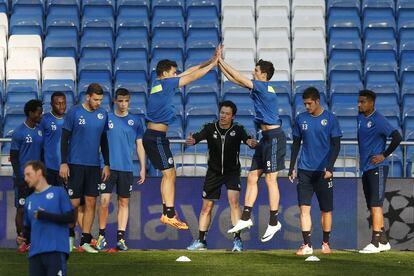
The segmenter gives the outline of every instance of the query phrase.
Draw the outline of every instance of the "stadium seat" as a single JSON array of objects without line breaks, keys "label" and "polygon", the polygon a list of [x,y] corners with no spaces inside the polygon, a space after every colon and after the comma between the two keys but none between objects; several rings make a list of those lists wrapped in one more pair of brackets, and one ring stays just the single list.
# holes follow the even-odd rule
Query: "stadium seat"
[{"label": "stadium seat", "polygon": [[298,58],[302,58],[308,57],[310,53],[314,53],[315,52],[322,55],[323,59],[327,58],[326,57],[326,47],[325,34],[323,34],[319,30],[315,31],[307,31],[306,36],[302,36],[297,34],[293,39],[292,44],[292,59]]},{"label": "stadium seat", "polygon": [[332,95],[331,96],[331,112],[337,116],[357,116],[359,112],[358,111],[358,94],[342,94],[336,93]]},{"label": "stadium seat", "polygon": [[168,132],[167,133],[167,137],[172,138],[182,139],[186,137],[184,137],[184,132],[183,127],[182,120],[181,116],[176,116],[175,121],[174,119],[173,123],[169,124]]},{"label": "stadium seat", "polygon": [[330,95],[337,93],[344,93],[355,94],[359,93],[359,91],[363,89],[363,85],[360,73],[357,71],[338,71],[334,70],[330,72],[329,79],[330,91]]},{"label": "stadium seat", "polygon": [[186,6],[188,10],[190,7],[199,6],[212,6],[216,8],[218,13],[220,9],[220,0],[187,0],[186,2]]},{"label": "stadium seat", "polygon": [[410,71],[407,71],[406,73],[405,71],[401,78],[401,95],[403,96],[407,94],[413,94],[414,92],[414,72]]},{"label": "stadium seat", "polygon": [[42,67],[42,80],[49,79],[64,79],[62,80],[68,79],[72,81],[76,81],[77,74],[76,71],[76,63],[74,58],[68,57],[47,57],[43,60]]},{"label": "stadium seat", "polygon": [[408,117],[414,117],[414,94],[410,94],[412,95],[405,95],[404,99],[402,102],[402,114],[403,118]]},{"label": "stadium seat", "polygon": [[[279,117],[282,121],[282,128],[285,134],[287,139],[291,140],[293,139],[292,128],[292,118],[289,116],[285,116],[283,115]],[[290,154],[287,154],[289,157],[290,160]]]},{"label": "stadium seat", "polygon": [[186,122],[185,133],[186,137],[190,132],[193,133],[197,132],[200,128],[202,126],[207,122],[211,122],[212,121],[217,120],[217,115],[191,115],[186,117]]},{"label": "stadium seat", "polygon": [[155,49],[163,48],[170,49],[172,48],[177,49],[184,51],[185,43],[185,39],[183,30],[180,28],[175,28],[169,27],[171,28],[155,28],[152,37],[151,48],[151,52]]},{"label": "stadium seat", "polygon": [[366,32],[365,30],[364,53],[370,50],[381,50],[385,51],[387,50],[394,51],[396,56],[398,50],[394,32],[391,28],[367,28]]},{"label": "stadium seat", "polygon": [[363,72],[362,67],[361,52],[357,50],[333,50],[329,59],[328,70],[328,76],[333,71],[358,71],[361,76]]},{"label": "stadium seat", "polygon": [[8,36],[9,32],[9,25],[7,13],[3,12],[1,12],[1,1],[0,3],[0,35],[3,36]]},{"label": "stadium seat", "polygon": [[10,35],[8,43],[8,55],[9,59],[17,57],[21,58],[25,57],[30,58],[35,58],[40,60],[42,57],[42,41],[40,36],[36,35]]},{"label": "stadium seat", "polygon": [[10,114],[6,116],[5,115],[4,121],[3,132],[3,136],[11,138],[13,133],[14,129],[24,122],[26,117],[24,114]]},{"label": "stadium seat", "polygon": [[181,28],[184,32],[185,25],[183,11],[181,7],[172,7],[158,6],[153,9],[151,27],[152,32],[153,32],[155,28],[162,27],[168,27]]},{"label": "stadium seat", "polygon": [[214,6],[189,6],[187,10],[187,18],[186,25],[187,31],[193,28],[210,28],[219,29],[220,25],[219,17],[217,13],[217,8]]},{"label": "stadium seat", "polygon": [[286,116],[290,118],[291,121],[293,115],[291,105],[290,99],[290,95],[286,94],[277,94],[278,106],[278,110],[279,116]]},{"label": "stadium seat", "polygon": [[359,0],[327,0],[327,2],[328,14],[330,9],[335,7],[344,8],[354,8],[358,11],[360,11],[361,7],[361,1]]},{"label": "stadium seat", "polygon": [[79,50],[78,45],[78,31],[74,28],[68,27],[49,27],[48,32],[44,41],[44,55],[47,57],[72,57],[77,59]]},{"label": "stadium seat", "polygon": [[80,16],[78,7],[74,5],[53,5],[49,7],[46,19],[46,33],[49,33],[49,28],[54,27],[58,27],[75,28],[78,32],[80,29]]},{"label": "stadium seat", "polygon": [[397,75],[393,72],[385,72],[371,71],[366,72],[365,86],[367,89],[372,90],[379,94],[388,94],[390,93],[396,96],[399,96],[399,86],[397,78]]},{"label": "stadium seat", "polygon": [[194,48],[215,48],[218,46],[219,42],[219,36],[218,29],[212,28],[192,28],[188,30],[188,34],[186,40],[186,49],[188,50]]},{"label": "stadium seat", "polygon": [[80,45],[80,52],[81,56],[85,56],[84,52],[85,48],[96,48],[108,50],[113,54],[114,52],[114,46],[113,35],[111,29],[107,28],[98,28],[92,27],[94,28],[86,28],[83,30],[83,34],[81,38]]},{"label": "stadium seat", "polygon": [[388,8],[365,8],[363,12],[363,24],[362,28],[364,33],[369,28],[388,28],[392,29],[395,34],[397,30],[397,28],[393,10]]},{"label": "stadium seat", "polygon": [[359,31],[353,28],[334,28],[330,30],[330,35],[328,38],[328,50],[330,56],[334,50],[358,50],[362,54],[362,42]]},{"label": "stadium seat", "polygon": [[115,0],[82,0],[81,4],[81,8],[83,12],[85,12],[85,8],[87,8],[91,6],[96,7],[103,6],[112,8],[115,12]]},{"label": "stadium seat", "polygon": [[216,94],[216,98],[218,98],[220,94],[220,91],[218,77],[216,72],[215,71],[211,71],[206,74],[206,75],[199,79],[185,86],[185,95],[193,94],[198,93],[212,93]]},{"label": "stadium seat", "polygon": [[7,14],[9,9],[8,7],[9,5],[8,0],[1,0],[0,3],[0,13],[5,13]]},{"label": "stadium seat", "polygon": [[319,30],[325,33],[325,27],[324,10],[319,7],[314,8],[312,7],[297,7],[292,13],[292,26],[291,24],[292,32],[292,36],[295,37],[296,31],[301,29],[310,30]]},{"label": "stadium seat", "polygon": [[344,7],[334,7],[330,8],[328,17],[327,22],[328,33],[331,34],[331,31],[336,28],[353,28],[357,29],[360,34],[361,32],[361,20],[359,15],[359,11],[353,7],[346,8]]},{"label": "stadium seat", "polygon": [[114,65],[114,80],[115,78],[114,90],[117,90],[119,88],[125,88],[132,92],[138,92],[142,93],[146,95],[148,88],[147,84],[148,74],[148,65],[146,60],[139,58],[139,54],[135,56],[131,56],[128,58],[117,58]]},{"label": "stadium seat", "polygon": [[43,6],[39,5],[16,5],[13,9],[10,19],[10,32],[12,35],[21,34],[32,35],[36,35],[43,36],[44,20]]},{"label": "stadium seat", "polygon": [[178,71],[182,72],[184,67],[183,66],[183,53],[182,49],[163,49],[155,48],[152,53],[152,57],[150,65],[150,71],[156,70],[155,69],[157,64],[160,60],[164,59],[168,59],[172,60],[176,62],[178,67],[177,68]]},{"label": "stadium seat", "polygon": [[14,57],[7,60],[6,69],[7,67],[6,76],[6,80],[15,80],[19,79],[26,80],[34,80],[39,83],[41,75],[40,66],[40,60],[34,58],[32,59],[28,58]]},{"label": "stadium seat", "polygon": [[121,27],[118,31],[116,38],[115,45],[117,56],[120,49],[144,49],[147,54],[149,51],[149,36],[147,28],[127,28]]},{"label": "stadium seat", "polygon": [[322,10],[324,15],[325,13],[325,4],[326,6],[325,0],[293,0],[291,1],[292,7],[292,13],[294,13],[297,8],[318,8]]},{"label": "stadium seat", "polygon": [[393,0],[362,0],[362,12],[363,12],[367,9],[375,8],[380,9],[380,8],[387,9],[391,10],[394,14],[395,8],[395,1]]},{"label": "stadium seat", "polygon": [[123,7],[144,7],[148,9],[149,11],[150,7],[150,0],[117,0],[116,3],[117,11],[118,11]]},{"label": "stadium seat", "polygon": [[337,116],[340,127],[342,131],[342,139],[346,140],[349,139],[353,140],[357,139],[357,118],[352,116]]},{"label": "stadium seat", "polygon": [[186,117],[200,115],[212,115],[214,116],[218,114],[218,105],[217,94],[214,92],[206,93],[208,92],[202,92],[198,93],[193,93],[186,95],[185,112]]},{"label": "stadium seat", "polygon": [[399,37],[400,41],[399,46],[399,55],[401,56],[404,51],[413,51],[414,49],[414,28],[405,28],[400,31]]},{"label": "stadium seat", "polygon": [[250,97],[248,92],[228,92],[223,94],[223,100],[226,100],[231,101],[235,103],[237,107],[237,116],[238,120],[242,115],[245,119],[245,117],[254,118],[255,112],[252,99]]},{"label": "stadium seat", "polygon": [[120,6],[118,10],[118,14],[116,18],[116,30],[118,34],[121,27],[122,28],[134,28],[138,27],[143,28],[149,30],[150,23],[149,14],[147,7],[143,6]]},{"label": "stadium seat", "polygon": [[400,119],[400,107],[398,99],[398,95],[394,94],[377,94],[376,100],[375,103],[375,108],[385,116],[388,117],[394,117]]},{"label": "stadium seat", "polygon": [[234,12],[236,14],[246,10],[253,16],[254,16],[255,12],[255,5],[254,1],[248,0],[222,0],[221,3],[221,8],[222,14],[225,14],[230,11],[230,12]]}]

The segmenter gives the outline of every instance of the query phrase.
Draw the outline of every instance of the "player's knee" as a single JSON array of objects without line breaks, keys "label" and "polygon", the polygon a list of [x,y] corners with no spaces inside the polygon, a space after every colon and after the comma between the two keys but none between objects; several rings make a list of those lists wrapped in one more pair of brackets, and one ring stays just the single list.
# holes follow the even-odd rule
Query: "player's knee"
[{"label": "player's knee", "polygon": [[239,209],[240,207],[239,203],[239,199],[235,197],[233,198],[229,198],[229,204],[231,209]]},{"label": "player's knee", "polygon": [[265,181],[267,185],[273,185],[277,184],[277,174],[275,173],[269,173],[265,175]]},{"label": "player's knee", "polygon": [[118,200],[119,207],[122,208],[128,208],[129,199],[128,198],[124,198],[120,197]]},{"label": "player's knee", "polygon": [[171,180],[174,179],[175,179],[176,175],[176,172],[174,168],[169,168],[171,169],[167,169],[163,171],[162,170],[163,177],[164,177]]},{"label": "player's knee", "polygon": [[201,211],[201,215],[207,215],[211,214],[212,208],[213,210],[214,203],[212,202],[208,202],[207,204],[203,204]]},{"label": "player's knee", "polygon": [[110,202],[110,198],[107,196],[101,196],[100,201],[100,206],[103,208],[108,208]]},{"label": "player's knee", "polygon": [[85,197],[85,205],[88,206],[95,206],[96,204],[96,199],[95,197],[91,197],[87,196],[89,197]]}]

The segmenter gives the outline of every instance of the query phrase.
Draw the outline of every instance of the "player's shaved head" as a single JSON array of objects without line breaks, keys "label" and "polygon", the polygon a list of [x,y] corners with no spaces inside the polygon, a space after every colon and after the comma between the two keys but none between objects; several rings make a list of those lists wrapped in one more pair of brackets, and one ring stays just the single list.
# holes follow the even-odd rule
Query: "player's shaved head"
[{"label": "player's shaved head", "polygon": [[359,96],[364,97],[365,97],[369,100],[373,102],[375,102],[376,98],[376,93],[370,90],[360,90],[359,95]]}]

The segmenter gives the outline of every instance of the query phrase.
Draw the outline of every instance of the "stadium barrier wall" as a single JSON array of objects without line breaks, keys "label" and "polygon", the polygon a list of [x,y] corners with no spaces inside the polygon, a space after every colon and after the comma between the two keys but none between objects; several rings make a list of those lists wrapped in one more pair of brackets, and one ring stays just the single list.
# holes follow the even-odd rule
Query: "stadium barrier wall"
[{"label": "stadium barrier wall", "polygon": [[[129,248],[144,249],[185,249],[198,235],[198,219],[201,206],[201,197],[204,178],[200,177],[183,177],[177,178],[176,191],[176,208],[179,214],[190,226],[190,231],[179,231],[161,224],[159,220],[162,211],[159,188],[161,178],[148,178],[144,185],[134,185],[131,198],[129,222],[126,236]],[[281,199],[279,213],[279,218],[283,226],[281,231],[269,242],[261,244],[260,239],[266,228],[269,214],[267,191],[263,178],[259,183],[259,194],[253,213],[254,226],[250,230],[241,234],[246,249],[295,249],[301,244],[302,240],[299,224],[299,209],[297,205],[296,185],[291,183],[285,178],[279,178],[279,184]],[[357,178],[335,178],[334,183],[334,202],[333,225],[331,240],[332,248],[341,249],[361,248],[370,241],[371,233],[368,227],[369,219],[369,213],[366,209],[362,188]],[[391,242],[393,249],[408,250],[414,250],[414,179],[389,179],[384,207],[387,230],[390,226]],[[0,247],[15,247],[15,224],[14,191],[11,177],[0,177]],[[225,189],[223,187],[221,199],[217,201],[212,214],[212,223],[208,236],[208,249],[229,249],[232,245],[232,236],[226,233],[231,226],[230,219],[230,212]],[[115,246],[116,232],[117,228],[116,219],[116,196],[113,196],[110,206],[109,223],[107,227],[107,238],[110,246]],[[322,238],[319,209],[315,196],[312,205],[313,233],[313,244],[318,248]],[[243,205],[246,179],[242,179],[241,205]],[[96,215],[92,233],[96,237],[98,230]]]}]

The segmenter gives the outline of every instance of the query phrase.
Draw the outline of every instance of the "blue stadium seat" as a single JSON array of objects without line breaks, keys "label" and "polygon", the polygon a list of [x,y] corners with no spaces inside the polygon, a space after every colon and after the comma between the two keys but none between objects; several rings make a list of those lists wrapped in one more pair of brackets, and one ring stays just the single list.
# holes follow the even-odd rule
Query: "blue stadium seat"
[{"label": "blue stadium seat", "polygon": [[252,99],[250,97],[248,92],[228,92],[223,95],[223,100],[226,100],[231,101],[236,104],[237,108],[237,118],[239,118],[239,116],[253,116],[254,118],[255,112]]},{"label": "blue stadium seat", "polygon": [[286,94],[278,94],[277,96],[278,104],[278,108],[279,116],[285,116],[290,118],[291,121],[293,115],[290,100],[290,95]]},{"label": "blue stadium seat", "polygon": [[185,112],[185,116],[206,115],[218,115],[218,102],[216,93],[209,93],[205,92],[203,93],[193,93],[186,95]]},{"label": "blue stadium seat", "polygon": [[410,7],[412,8],[402,9],[401,8],[398,12],[397,23],[399,33],[402,29],[409,28],[414,28],[414,7]]},{"label": "blue stadium seat", "polygon": [[187,116],[186,119],[185,135],[187,136],[190,132],[193,133],[197,132],[200,128],[202,126],[207,122],[211,122],[212,121],[217,120],[217,115],[190,115],[192,116]]},{"label": "blue stadium seat", "polygon": [[147,29],[148,31],[150,26],[149,13],[147,7],[143,6],[120,6],[119,10],[118,11],[118,15],[116,21],[116,29],[118,34],[120,28],[131,27],[142,27]]},{"label": "blue stadium seat", "polygon": [[78,7],[73,5],[53,5],[49,8],[46,20],[46,33],[50,27],[66,27],[75,28],[78,32],[80,28],[80,17]]},{"label": "blue stadium seat", "polygon": [[365,33],[367,29],[372,28],[391,28],[396,34],[397,28],[393,10],[388,8],[366,8],[364,12],[363,13],[363,32]]},{"label": "blue stadium seat", "polygon": [[222,95],[226,95],[226,93],[242,93],[248,95],[249,95],[250,91],[246,88],[244,88],[238,85],[233,83],[230,81],[223,81],[222,94]]},{"label": "blue stadium seat", "polygon": [[154,9],[156,7],[180,7],[184,12],[185,4],[185,0],[152,0],[151,3],[152,9]]},{"label": "blue stadium seat", "polygon": [[365,74],[372,71],[378,72],[392,72],[397,75],[398,73],[398,65],[396,57],[396,52],[387,50],[370,50],[366,52],[364,70]]},{"label": "blue stadium seat", "polygon": [[173,123],[169,124],[168,128],[167,137],[171,138],[184,139],[183,120],[181,116],[176,116],[175,121],[174,119]]},{"label": "blue stadium seat", "polygon": [[148,61],[146,58],[146,53],[143,51],[131,51],[129,52],[130,56],[128,58],[126,57],[120,57],[116,58],[114,68],[115,74],[119,71],[132,71],[138,74],[140,74],[144,73],[145,78],[147,78],[148,74]]},{"label": "blue stadium seat", "polygon": [[[146,112],[146,105],[147,101],[146,97],[146,93],[136,92],[134,92],[130,91],[130,98],[129,111],[134,114],[145,114]],[[115,98],[115,93],[114,96]]]},{"label": "blue stadium seat", "polygon": [[332,51],[337,49],[346,50],[356,50],[360,51],[362,56],[362,42],[360,34],[358,29],[352,28],[332,28],[330,32],[330,36],[328,38],[328,47],[329,55],[331,55]]},{"label": "blue stadium seat", "polygon": [[[187,57],[185,63],[185,68],[188,68],[199,64],[205,62],[211,58],[214,53],[215,49],[213,48],[191,48],[186,50]],[[217,71],[217,68],[212,69],[216,71]]]},{"label": "blue stadium seat", "polygon": [[93,48],[106,49],[110,50],[111,54],[115,53],[114,52],[114,46],[113,35],[111,29],[105,28],[86,28],[81,38],[80,45],[80,52],[81,56],[84,56],[84,52],[85,48]]},{"label": "blue stadium seat", "polygon": [[121,7],[132,7],[141,6],[147,8],[149,11],[150,4],[150,0],[117,0],[116,3],[117,7],[117,11],[119,11]]},{"label": "blue stadium seat", "polygon": [[396,56],[398,50],[394,32],[391,28],[368,28],[365,33],[364,49],[364,53],[370,50],[384,50],[382,51],[390,50],[394,51]]},{"label": "blue stadium seat", "polygon": [[81,8],[84,14],[86,8],[93,6],[92,7],[102,6],[109,7],[113,9],[114,12],[115,10],[115,0],[82,0],[81,7]]},{"label": "blue stadium seat", "polygon": [[391,125],[391,126],[400,131],[400,133],[402,133],[401,122],[399,119],[400,118],[394,117],[386,117],[386,118]]},{"label": "blue stadium seat", "polygon": [[401,93],[402,97],[407,94],[414,94],[414,72],[412,71],[408,71],[403,73],[401,80]]},{"label": "blue stadium seat", "polygon": [[254,116],[252,115],[241,115],[237,114],[234,121],[245,127],[247,133],[253,137],[256,138],[256,132],[257,132],[255,123],[254,122]]},{"label": "blue stadium seat", "polygon": [[219,29],[220,25],[219,17],[217,13],[217,8],[213,6],[190,6],[187,11],[187,19],[186,24],[187,30],[194,28],[210,28]]},{"label": "blue stadium seat", "polygon": [[0,12],[8,14],[8,0],[0,0]]},{"label": "blue stadium seat", "polygon": [[83,70],[79,75],[77,92],[80,94],[85,93],[89,84],[94,83],[99,83],[101,86],[104,92],[109,95],[112,95],[112,89],[113,91],[112,83],[112,79],[107,70]]},{"label": "blue stadium seat", "polygon": [[[76,95],[76,86],[74,81],[73,80],[53,79],[47,79],[42,81],[42,89],[43,101],[45,101],[45,99],[56,91],[60,91],[65,93],[67,97],[67,98],[71,98],[72,102],[74,102],[74,95]],[[71,99],[67,99],[68,102]]]},{"label": "blue stadium seat", "polygon": [[[283,116],[283,115],[279,117],[282,121],[282,128],[285,134],[287,139],[292,140],[293,138],[292,127],[292,118],[288,116]],[[290,157],[290,152],[286,155],[289,155]]]},{"label": "blue stadium seat", "polygon": [[169,7],[162,6],[158,7],[155,7],[153,10],[151,26],[151,31],[153,32],[155,28],[162,27],[168,27],[181,28],[184,32],[184,27],[185,27],[183,11],[180,7]]},{"label": "blue stadium seat", "polygon": [[400,57],[404,51],[414,51],[414,28],[405,28],[400,31],[400,36],[399,53]]},{"label": "blue stadium seat", "polygon": [[37,5],[16,5],[9,21],[10,25],[10,34],[34,34],[38,35],[43,36],[44,21],[43,6]]},{"label": "blue stadium seat", "polygon": [[104,71],[108,72],[108,76],[112,76],[112,56],[111,52],[107,49],[93,48],[84,48],[84,50],[78,64],[78,71],[80,75],[84,71],[91,71],[95,70]]},{"label": "blue stadium seat", "polygon": [[304,90],[309,87],[313,87],[317,88],[320,93],[326,95],[326,85],[325,81],[295,81],[293,84],[293,94],[299,94],[303,93]]},{"label": "blue stadium seat", "polygon": [[365,10],[373,8],[383,9],[387,9],[391,10],[394,14],[395,10],[395,0],[362,0],[362,12],[364,13]]},{"label": "blue stadium seat", "polygon": [[403,53],[402,51],[400,58],[399,71],[399,75],[402,80],[404,77],[405,72],[410,72],[414,71],[414,51],[404,51]]},{"label": "blue stadium seat", "polygon": [[[24,114],[9,114],[4,118],[3,135],[4,137],[8,137],[11,138],[13,133],[14,129],[24,122],[26,117]],[[8,154],[8,151],[6,152],[2,152]],[[8,146],[8,148],[9,150],[10,146]]]},{"label": "blue stadium seat", "polygon": [[88,6],[84,6],[82,19],[81,23],[82,31],[84,32],[86,28],[107,28],[111,29],[114,34],[115,28],[114,11],[112,6],[107,6],[103,5],[97,6]]},{"label": "blue stadium seat", "polygon": [[187,9],[191,7],[198,6],[212,6],[216,8],[218,13],[220,9],[220,0],[187,0],[186,3],[186,5]]},{"label": "blue stadium seat", "polygon": [[353,140],[357,139],[357,118],[352,116],[348,116],[342,117],[343,116],[338,116],[338,121],[343,134],[342,139],[348,140],[349,139]]},{"label": "blue stadium seat", "polygon": [[[293,101],[294,111],[295,112],[294,117],[303,112],[306,112],[306,108],[305,108],[303,103],[302,94],[295,94]],[[320,103],[323,108],[329,110],[328,105],[324,94],[321,94]]]},{"label": "blue stadium seat", "polygon": [[36,99],[40,92],[38,80],[24,79],[8,79],[6,85],[6,96],[9,92],[14,93],[32,93],[36,95],[33,97],[36,97]]},{"label": "blue stadium seat", "polygon": [[375,105],[376,110],[377,110],[387,117],[394,117],[399,119],[401,118],[400,113],[400,107],[398,99],[398,95],[392,94],[377,94]]},{"label": "blue stadium seat", "polygon": [[164,48],[168,49],[171,48],[175,48],[180,49],[184,52],[185,43],[185,39],[183,30],[180,28],[154,28],[153,33],[151,45],[151,52],[155,49]]},{"label": "blue stadium seat", "polygon": [[408,117],[414,117],[414,94],[410,95],[405,95],[404,99],[402,102],[402,114],[403,118]]},{"label": "blue stadium seat", "polygon": [[358,115],[358,94],[342,94],[336,93],[332,95],[331,96],[331,112],[337,116],[354,116],[354,117]]},{"label": "blue stadium seat", "polygon": [[68,27],[49,27],[48,32],[44,41],[44,57],[72,57],[76,60],[78,56],[79,51],[78,44],[78,33],[76,28]]},{"label": "blue stadium seat", "polygon": [[331,53],[329,60],[328,69],[328,73],[329,75],[331,71],[335,70],[358,71],[362,77],[362,67],[361,52],[358,50],[347,50],[337,49],[339,50],[334,49]]},{"label": "blue stadium seat", "polygon": [[149,48],[149,36],[147,28],[125,28],[123,27],[118,30],[115,43],[116,53],[121,49],[144,49],[148,54]]},{"label": "blue stadium seat", "polygon": [[152,57],[150,65],[150,71],[151,71],[155,70],[157,63],[161,60],[165,59],[169,59],[175,61],[177,64],[177,70],[182,72],[183,70],[183,53],[182,49],[154,49],[152,53]]},{"label": "blue stadium seat", "polygon": [[329,9],[329,15],[327,21],[328,31],[329,35],[332,29],[333,28],[354,28],[358,29],[359,33],[361,33],[361,21],[358,10],[354,8],[333,7]]},{"label": "blue stadium seat", "polygon": [[327,0],[327,6],[328,10],[329,10],[334,7],[350,8],[354,8],[359,11],[360,11],[361,7],[361,1],[359,0]]},{"label": "blue stadium seat", "polygon": [[404,133],[403,134],[404,140],[409,141],[413,141],[414,139],[414,117],[405,117],[403,123],[403,129]]},{"label": "blue stadium seat", "polygon": [[331,71],[329,76],[330,88],[330,95],[337,93],[342,93],[357,94],[362,88],[363,90],[363,85],[360,73],[357,71]]},{"label": "blue stadium seat", "polygon": [[215,93],[217,98],[218,98],[220,94],[220,90],[219,83],[217,75],[215,71],[210,71],[203,77],[189,84],[185,87],[185,94],[187,95],[197,93]]},{"label": "blue stadium seat", "polygon": [[399,96],[399,85],[396,74],[393,72],[386,72],[368,71],[366,74],[365,87],[370,90],[372,90],[379,94],[388,94],[390,93],[396,96]]},{"label": "blue stadium seat", "polygon": [[50,7],[54,6],[65,5],[70,5],[77,6],[79,10],[80,8],[80,0],[46,0],[46,4],[45,2],[46,7],[45,7],[47,11]]},{"label": "blue stadium seat", "polygon": [[184,122],[184,119],[183,119],[185,115],[184,110],[184,103],[183,96],[181,92],[176,92],[173,97],[173,104],[175,108],[176,112],[176,115],[181,117]]},{"label": "blue stadium seat", "polygon": [[271,81],[270,84],[274,89],[278,95],[281,94],[286,94],[290,97],[292,93],[291,88],[291,86],[289,82],[287,81]]},{"label": "blue stadium seat", "polygon": [[187,50],[193,48],[215,48],[218,46],[220,38],[219,37],[218,30],[213,28],[193,28],[189,30],[188,29],[188,33],[186,41],[186,48]]},{"label": "blue stadium seat", "polygon": [[147,68],[148,68],[147,60],[136,58],[137,57],[131,58],[117,58],[115,62],[114,69],[114,80],[115,78],[114,90],[117,90],[119,88],[125,88],[132,92],[147,94],[148,88],[147,82],[148,78]]},{"label": "blue stadium seat", "polygon": [[24,107],[25,103],[32,99],[37,99],[37,95],[38,94],[33,91],[25,92],[11,92],[9,91],[6,96],[6,98],[4,108],[4,114],[5,118],[11,114],[24,114]]}]

